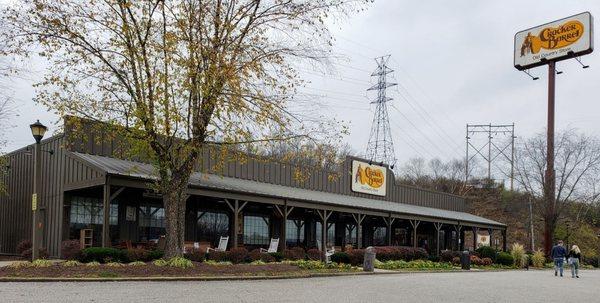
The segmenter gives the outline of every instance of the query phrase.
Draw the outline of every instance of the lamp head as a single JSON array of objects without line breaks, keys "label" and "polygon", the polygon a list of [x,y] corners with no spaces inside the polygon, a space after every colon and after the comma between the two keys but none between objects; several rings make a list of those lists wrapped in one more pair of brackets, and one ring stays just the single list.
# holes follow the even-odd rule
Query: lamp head
[{"label": "lamp head", "polygon": [[33,136],[36,141],[36,143],[40,143],[40,142],[43,138],[47,130],[47,127],[41,123],[40,123],[38,119],[36,122],[30,125],[30,128]]}]

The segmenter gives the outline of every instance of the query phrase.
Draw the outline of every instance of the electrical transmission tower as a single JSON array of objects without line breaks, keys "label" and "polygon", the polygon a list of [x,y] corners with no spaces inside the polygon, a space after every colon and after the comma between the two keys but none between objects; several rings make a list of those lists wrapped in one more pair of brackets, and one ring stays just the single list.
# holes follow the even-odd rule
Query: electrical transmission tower
[{"label": "electrical transmission tower", "polygon": [[[482,158],[487,164],[487,179],[492,181],[492,164],[498,167],[495,161],[499,157],[503,158],[510,164],[510,173],[501,172],[505,175],[509,175],[510,181],[510,189],[513,190],[514,182],[514,160],[515,146],[514,123],[502,125],[483,124],[473,125],[467,124],[466,129],[466,152],[465,175],[465,180],[468,184],[470,175],[470,164],[475,157]],[[475,152],[470,157],[470,151]],[[473,142],[474,139],[478,142]],[[487,135],[487,138],[483,137]]]},{"label": "electrical transmission tower", "polygon": [[388,112],[386,102],[393,100],[386,96],[386,89],[393,86],[397,85],[397,83],[391,83],[386,81],[386,76],[394,71],[387,66],[390,55],[375,58],[378,68],[370,75],[377,78],[377,83],[366,90],[369,91],[377,90],[377,98],[370,104],[376,104],[376,108],[373,120],[368,144],[366,154],[367,158],[371,161],[389,165],[393,170],[396,160],[390,128]]}]

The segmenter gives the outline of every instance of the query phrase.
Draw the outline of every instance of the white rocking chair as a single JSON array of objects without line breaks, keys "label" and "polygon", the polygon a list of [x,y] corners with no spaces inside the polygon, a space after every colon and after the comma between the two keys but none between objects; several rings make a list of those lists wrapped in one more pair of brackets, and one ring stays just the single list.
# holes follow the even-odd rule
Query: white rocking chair
[{"label": "white rocking chair", "polygon": [[226,251],[228,243],[229,237],[230,236],[223,237],[225,236],[221,236],[220,239],[219,244],[217,248],[212,248],[208,247],[207,249],[207,253],[211,251]]},{"label": "white rocking chair", "polygon": [[268,249],[260,248],[260,252],[263,253],[274,253],[278,251],[279,242],[279,238],[272,238]]}]

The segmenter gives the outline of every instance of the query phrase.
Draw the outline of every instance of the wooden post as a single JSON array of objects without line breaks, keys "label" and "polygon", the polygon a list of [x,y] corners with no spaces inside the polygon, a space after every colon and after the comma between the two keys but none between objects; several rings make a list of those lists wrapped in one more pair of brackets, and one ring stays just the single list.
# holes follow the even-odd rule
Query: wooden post
[{"label": "wooden post", "polygon": [[436,253],[439,257],[440,253],[440,231],[443,224],[444,223],[434,223],[434,226],[436,230]]},{"label": "wooden post", "polygon": [[224,200],[232,212],[234,217],[233,220],[233,231],[229,233],[232,235],[233,239],[233,246],[231,247],[235,248],[238,247],[238,242],[239,242],[238,238],[239,232],[239,216],[241,213],[242,209],[246,206],[248,202],[246,201],[241,205],[239,204],[239,200],[235,199],[233,204],[232,206],[231,202],[227,199]]},{"label": "wooden post", "polygon": [[362,246],[362,223],[366,215],[358,214],[352,214],[353,217],[356,223],[357,223],[356,230],[357,247],[359,250]]},{"label": "wooden post", "polygon": [[477,241],[478,227],[472,227],[473,235],[473,250],[474,252],[477,248]]},{"label": "wooden post", "polygon": [[317,214],[320,216],[321,220],[322,228],[321,232],[322,236],[321,243],[321,249],[324,253],[326,251],[327,237],[327,226],[328,226],[327,222],[332,213],[332,211],[322,210],[324,211],[316,210]]},{"label": "wooden post", "polygon": [[417,220],[409,220],[410,223],[413,229],[413,247],[416,248],[417,248],[417,229],[421,221]]},{"label": "wooden post", "polygon": [[503,246],[503,251],[507,251],[507,240],[506,229],[504,229],[502,230]]},{"label": "wooden post", "polygon": [[459,224],[460,225],[454,225],[454,227],[456,234],[456,246],[457,250],[461,250],[461,231],[463,227],[463,226]]},{"label": "wooden post", "polygon": [[110,247],[110,241],[109,237],[110,235],[109,231],[110,225],[110,186],[108,183],[108,177],[103,187],[103,214],[102,237],[102,247]]},{"label": "wooden post", "polygon": [[493,239],[494,241],[493,236],[493,230],[492,228],[488,228],[489,241],[490,245],[488,246],[493,247]]},{"label": "wooden post", "polygon": [[387,218],[385,217],[383,217],[383,218],[387,226],[387,245],[390,246],[392,245],[392,227],[394,220],[396,219],[391,217],[391,213]]}]

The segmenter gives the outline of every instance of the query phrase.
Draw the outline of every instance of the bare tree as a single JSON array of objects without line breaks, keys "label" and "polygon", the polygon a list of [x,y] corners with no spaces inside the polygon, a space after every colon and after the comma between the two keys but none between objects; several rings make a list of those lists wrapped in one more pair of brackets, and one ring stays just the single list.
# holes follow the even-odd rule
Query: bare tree
[{"label": "bare tree", "polygon": [[[248,0],[232,1],[212,0],[22,0],[4,11],[2,16],[7,32],[3,38],[9,44],[4,53],[15,56],[34,52],[48,60],[52,66],[49,73],[39,85],[42,89],[36,100],[62,115],[70,114],[125,127],[112,130],[137,141],[154,163],[159,181],[155,185],[163,195],[167,228],[166,257],[181,255],[183,246],[186,192],[189,179],[203,147],[210,141],[224,145],[244,144],[304,136],[316,138],[323,125],[312,125],[291,110],[296,88],[302,83],[292,63],[327,63],[331,38],[325,20],[329,17],[342,17],[362,8],[367,0],[274,0],[270,1]],[[270,129],[284,130],[278,138],[268,137]]]},{"label": "bare tree", "polygon": [[556,179],[556,197],[554,205],[548,205],[542,197],[545,190],[546,146],[545,134],[541,133],[523,141],[516,147],[515,177],[520,187],[532,195],[540,205],[544,222],[544,247],[547,254],[550,250],[554,233],[558,220],[569,202],[572,201],[589,199],[590,193],[588,184],[594,183],[593,179],[596,175],[600,166],[600,143],[597,138],[585,135],[574,130],[568,130],[558,134],[555,155]]}]

